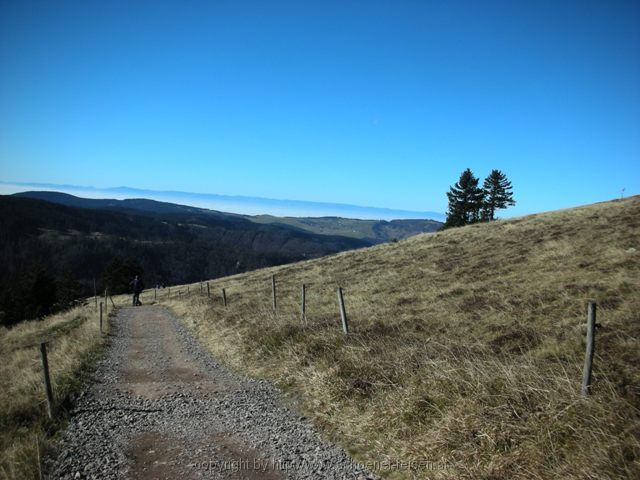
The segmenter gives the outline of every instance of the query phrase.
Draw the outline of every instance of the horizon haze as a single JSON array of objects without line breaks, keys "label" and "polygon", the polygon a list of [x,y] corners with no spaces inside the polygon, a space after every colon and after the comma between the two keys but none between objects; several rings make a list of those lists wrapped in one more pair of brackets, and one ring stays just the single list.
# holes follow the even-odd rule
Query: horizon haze
[{"label": "horizon haze", "polygon": [[122,199],[142,198],[232,213],[246,215],[269,215],[283,217],[339,217],[368,220],[430,219],[444,222],[445,214],[438,212],[424,212],[324,202],[312,202],[297,200],[275,199],[241,196],[231,196],[208,193],[145,190],[126,186],[102,188],[88,186],[61,185],[45,183],[14,183],[0,181],[0,195],[8,195],[33,190],[59,192],[87,198],[124,200]]}]

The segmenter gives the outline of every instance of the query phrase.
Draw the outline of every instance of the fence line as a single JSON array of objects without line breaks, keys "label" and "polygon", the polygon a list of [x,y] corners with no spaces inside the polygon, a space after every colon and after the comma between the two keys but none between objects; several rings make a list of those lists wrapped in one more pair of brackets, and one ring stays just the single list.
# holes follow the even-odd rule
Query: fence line
[{"label": "fence line", "polygon": [[586,344],[585,359],[583,373],[582,387],[581,392],[583,396],[588,396],[591,392],[592,368],[593,360],[595,349],[596,310],[596,302],[589,302],[587,314],[587,331]]},{"label": "fence line", "polygon": [[[595,332],[597,327],[596,318],[596,302],[589,302],[587,316],[587,324],[586,347],[582,381],[581,394],[586,397],[591,394],[592,380],[593,361],[595,353]],[[350,335],[350,327],[345,305],[344,292],[342,287],[337,287],[338,304],[342,329],[345,335]],[[302,327],[304,327],[307,319],[306,304],[306,295],[307,285],[303,283],[301,286],[300,309],[300,319]],[[271,287],[272,307],[275,314],[278,304],[276,277],[273,273],[271,279]],[[221,288],[223,307],[227,307],[228,303],[226,293],[226,288]],[[207,297],[211,297],[210,283],[206,281],[207,293]],[[201,294],[203,287],[201,281]],[[179,295],[183,292],[179,291]]]},{"label": "fence line", "polygon": [[43,370],[43,377],[45,388],[47,403],[47,409],[48,417],[52,420],[54,413],[54,400],[50,377],[48,360],[47,355],[46,342],[42,342],[40,345],[41,358]]},{"label": "fence line", "polygon": [[338,287],[337,291],[341,318],[342,326],[345,335],[349,335],[349,326],[344,304],[343,291],[341,287]]},{"label": "fence line", "polygon": [[301,322],[304,324],[306,320],[306,286],[303,282],[301,290]]}]

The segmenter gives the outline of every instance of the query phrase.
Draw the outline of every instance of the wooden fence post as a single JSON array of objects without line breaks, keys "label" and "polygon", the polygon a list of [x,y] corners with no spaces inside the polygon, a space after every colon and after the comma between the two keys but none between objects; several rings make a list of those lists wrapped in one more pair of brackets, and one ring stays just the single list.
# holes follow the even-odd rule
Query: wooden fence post
[{"label": "wooden fence post", "polygon": [[169,286],[168,289],[168,294],[167,298],[170,298],[170,293],[171,291]]},{"label": "wooden fence post", "polygon": [[277,307],[276,288],[276,284],[275,275],[272,275],[272,300],[274,313],[276,311]]},{"label": "wooden fence post", "polygon": [[306,315],[306,285],[302,283],[301,296],[301,320],[304,324],[305,321]]},{"label": "wooden fence post", "polygon": [[224,307],[228,306],[227,305],[226,291],[224,287],[222,290],[222,294],[223,302]]},{"label": "wooden fence post", "polygon": [[97,296],[96,281],[94,277],[93,281],[94,291],[94,295],[96,310],[98,309],[98,300]]},{"label": "wooden fence post", "polygon": [[43,369],[44,382],[45,386],[47,401],[47,410],[49,418],[53,418],[54,410],[54,400],[50,378],[48,361],[47,356],[46,343],[42,342],[40,345],[41,356]]},{"label": "wooden fence post", "polygon": [[109,289],[105,288],[104,297],[105,310],[105,314],[109,313],[108,312],[108,290]]},{"label": "wooden fence post", "polygon": [[154,301],[158,300],[157,299],[157,287],[154,287]]},{"label": "wooden fence post", "polygon": [[210,287],[209,282],[206,283],[207,287],[207,295],[210,299],[211,294],[210,293]]},{"label": "wooden fence post", "polygon": [[586,349],[582,385],[582,395],[587,396],[591,394],[591,386],[592,366],[595,347],[596,308],[596,302],[589,302],[588,306],[587,323],[587,328]]},{"label": "wooden fence post", "polygon": [[346,336],[349,332],[349,330],[348,321],[345,309],[343,297],[343,292],[341,287],[338,287],[337,291],[338,293],[338,297],[341,317],[343,330]]},{"label": "wooden fence post", "polygon": [[200,293],[202,296],[203,292],[203,283],[201,280],[200,285]]},{"label": "wooden fence post", "polygon": [[103,304],[104,303],[100,302],[100,314],[99,321],[100,333],[104,332],[103,331]]}]

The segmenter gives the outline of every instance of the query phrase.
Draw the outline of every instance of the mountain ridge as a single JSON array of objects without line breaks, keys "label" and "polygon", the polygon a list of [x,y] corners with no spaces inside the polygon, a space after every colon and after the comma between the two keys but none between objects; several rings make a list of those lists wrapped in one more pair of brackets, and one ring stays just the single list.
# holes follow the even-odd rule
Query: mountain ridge
[{"label": "mountain ridge", "polygon": [[9,191],[3,193],[14,193],[23,188],[33,190],[34,188],[58,191],[73,192],[82,192],[91,194],[148,197],[158,200],[181,203],[200,203],[201,207],[250,215],[262,214],[267,211],[276,212],[284,216],[290,216],[294,213],[298,216],[302,216],[300,212],[307,216],[329,216],[338,215],[343,217],[379,220],[404,219],[416,218],[443,221],[446,217],[442,213],[430,211],[421,212],[381,207],[360,206],[343,203],[319,202],[300,200],[275,199],[242,195],[228,195],[186,192],[169,190],[164,191],[134,188],[125,186],[117,187],[102,188],[31,182],[12,182],[0,181],[0,185],[5,185]]},{"label": "mountain ridge", "polygon": [[13,194],[13,196],[35,198],[74,207],[83,208],[120,210],[138,210],[147,214],[157,213],[166,214],[187,214],[211,216],[232,221],[247,220],[257,224],[270,225],[316,234],[354,238],[373,244],[403,239],[415,234],[436,231],[443,225],[439,221],[421,219],[373,220],[354,219],[330,216],[324,217],[280,217],[268,215],[251,216],[231,213],[191,206],[140,198],[124,199],[89,199],[61,192],[39,191],[28,191]]}]

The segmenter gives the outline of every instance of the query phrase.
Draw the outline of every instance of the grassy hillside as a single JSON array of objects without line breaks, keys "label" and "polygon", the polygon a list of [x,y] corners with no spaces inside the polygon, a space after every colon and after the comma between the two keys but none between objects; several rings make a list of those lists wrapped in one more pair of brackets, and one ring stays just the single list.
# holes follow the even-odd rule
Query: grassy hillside
[{"label": "grassy hillside", "polygon": [[[77,390],[101,349],[104,339],[100,336],[95,305],[91,302],[86,305],[40,320],[24,322],[11,329],[0,328],[0,479],[42,479],[39,466],[43,453],[51,447],[52,435],[63,425],[65,400]],[[59,408],[55,420],[47,418],[39,344],[46,340],[54,397]]]},{"label": "grassy hillside", "polygon": [[[379,472],[388,478],[544,479],[549,478],[640,478],[640,196],[623,200],[451,230],[324,258],[211,281],[214,300],[192,295],[167,301],[218,357],[242,372],[273,379],[300,401],[303,409],[328,434],[363,461],[436,461],[415,471],[400,469]],[[584,346],[587,301],[598,301],[598,324],[593,395],[584,399],[579,395]],[[353,334],[346,338],[340,330],[335,287],[342,285]],[[277,316],[271,311],[270,274],[277,275],[279,299]],[[301,322],[299,312],[300,286],[307,284],[307,321]],[[225,286],[229,303],[225,310],[217,292]]]}]

